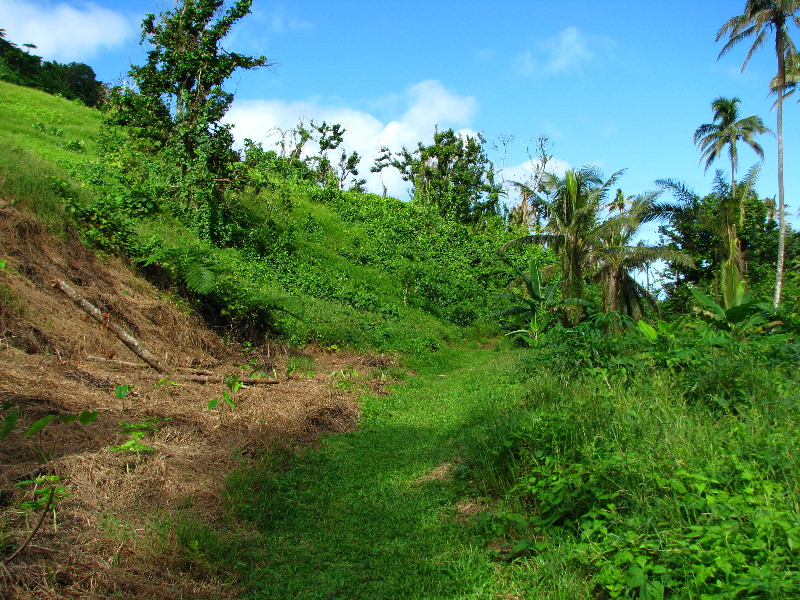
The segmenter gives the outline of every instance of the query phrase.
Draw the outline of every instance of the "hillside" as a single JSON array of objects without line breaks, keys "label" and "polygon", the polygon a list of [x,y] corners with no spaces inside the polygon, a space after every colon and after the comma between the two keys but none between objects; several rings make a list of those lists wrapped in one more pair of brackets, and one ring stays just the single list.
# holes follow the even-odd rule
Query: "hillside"
[{"label": "hillside", "polygon": [[[174,530],[165,537],[154,538],[159,527],[168,528],[177,511],[210,519],[222,509],[220,491],[226,474],[245,457],[257,455],[274,445],[313,441],[319,433],[354,428],[359,411],[350,394],[335,386],[337,373],[353,368],[365,374],[392,364],[390,358],[305,350],[316,366],[314,376],[287,372],[287,363],[294,359],[283,345],[273,344],[246,352],[226,342],[117,259],[101,260],[73,237],[63,241],[44,232],[36,221],[12,208],[0,209],[1,258],[7,265],[0,273],[2,349],[0,355],[0,401],[13,404],[21,416],[15,431],[0,443],[0,496],[6,521],[0,542],[17,544],[26,536],[26,513],[19,508],[30,496],[31,486],[18,487],[19,482],[47,475],[59,476],[67,496],[57,502],[57,526],[48,520],[26,551],[6,567],[19,597],[105,597],[113,592],[126,597],[181,597],[211,594],[215,582],[193,582],[181,576],[182,563],[175,551]],[[57,279],[69,281],[89,300],[168,365],[171,375],[166,383],[110,333],[50,283]],[[277,373],[278,384],[244,386],[234,393],[236,409],[223,404],[211,412],[206,403],[226,390],[223,376],[250,374],[233,365],[252,361],[271,378]],[[86,409],[100,411],[97,421],[88,425],[54,423],[29,440],[22,435],[30,424],[47,414],[77,414]],[[155,418],[154,430],[144,441],[154,452],[109,452],[128,439],[122,423],[145,423]],[[124,401],[115,396],[116,385],[134,386]],[[208,384],[186,380],[197,373],[207,377]],[[48,457],[43,463],[36,446]]]},{"label": "hillside", "polygon": [[[0,83],[0,145],[4,150],[0,171],[0,404],[4,416],[20,415],[12,432],[0,442],[0,546],[7,550],[23,543],[41,512],[49,482],[57,491],[51,514],[24,550],[3,568],[2,597],[123,597],[140,598],[225,597],[232,592],[212,577],[185,576],[190,565],[177,544],[182,532],[223,513],[222,490],[226,475],[236,466],[271,449],[315,442],[320,433],[350,430],[356,426],[360,409],[354,398],[357,391],[381,389],[400,372],[391,353],[356,353],[348,349],[304,343],[294,348],[274,335],[256,345],[218,319],[213,330],[200,314],[215,320],[206,303],[170,277],[167,263],[138,269],[131,260],[86,247],[68,208],[95,201],[97,193],[82,176],[96,168],[99,113],[37,91]],[[63,280],[166,365],[168,374],[158,374],[52,284]],[[97,421],[84,425],[57,419],[27,439],[28,428],[46,415],[75,416],[83,411],[98,411]],[[223,401],[209,411],[209,401],[230,392],[223,378],[253,375],[263,376],[232,392],[235,409]],[[135,432],[147,433],[139,442],[153,450],[111,450],[135,439]],[[334,255],[340,273],[357,271]],[[131,386],[127,397],[118,398],[118,386]],[[296,296],[291,302],[302,310],[308,301]],[[300,198],[306,220],[313,208]],[[319,239],[318,246],[331,248],[331,238]],[[304,251],[310,257],[317,251],[313,244]],[[315,213],[321,221],[338,220]]]}]

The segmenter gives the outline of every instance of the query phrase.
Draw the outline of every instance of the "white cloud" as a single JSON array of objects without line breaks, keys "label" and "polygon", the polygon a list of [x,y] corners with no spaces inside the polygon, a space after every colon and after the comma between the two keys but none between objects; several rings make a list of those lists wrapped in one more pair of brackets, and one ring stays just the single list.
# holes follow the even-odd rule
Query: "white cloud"
[{"label": "white cloud", "polygon": [[[462,127],[461,133],[474,135],[473,131],[467,129],[477,111],[475,98],[462,96],[448,90],[438,81],[428,80],[409,87],[402,95],[402,111],[395,119],[384,122],[367,112],[346,107],[330,105],[319,99],[289,102],[282,100],[253,100],[235,101],[225,120],[235,125],[234,133],[239,144],[246,138],[260,142],[269,149],[281,138],[277,129],[290,130],[303,120],[306,124],[310,121],[342,124],[346,131],[342,147],[349,152],[356,151],[362,158],[359,177],[367,178],[367,190],[381,194],[384,185],[390,195],[405,197],[408,186],[394,169],[386,169],[383,174],[373,174],[369,170],[383,145],[397,152],[404,146],[412,150],[419,141],[430,143],[435,128]],[[391,105],[396,103],[397,97],[393,96],[387,100]]]},{"label": "white cloud", "polygon": [[84,61],[97,54],[100,50],[119,46],[132,38],[136,28],[122,14],[99,6],[91,2],[53,2],[49,0],[0,0],[0,22],[6,30],[6,39],[18,44],[30,43],[38,46],[34,53],[48,60],[56,60],[61,62]]},{"label": "white cloud", "polygon": [[538,41],[536,51],[526,51],[519,54],[516,60],[516,69],[523,75],[527,76],[539,73],[556,74],[577,70],[595,57],[595,53],[589,48],[591,40],[576,27],[570,26],[560,32],[555,36]]},{"label": "white cloud", "polygon": [[545,45],[549,51],[547,70],[553,73],[558,73],[570,70],[583,64],[592,58],[593,54],[588,48],[588,39],[575,27],[569,27],[559,33],[557,37],[545,41]]},{"label": "white cloud", "polygon": [[274,13],[269,19],[270,28],[272,33],[280,35],[304,31],[307,32],[315,30],[315,24],[307,22],[279,13]]}]

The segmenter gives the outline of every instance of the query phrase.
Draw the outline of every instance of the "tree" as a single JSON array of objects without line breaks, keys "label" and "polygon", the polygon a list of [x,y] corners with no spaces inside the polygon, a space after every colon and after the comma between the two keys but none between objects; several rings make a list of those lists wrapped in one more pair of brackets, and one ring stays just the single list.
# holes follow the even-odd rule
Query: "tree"
[{"label": "tree", "polygon": [[513,181],[511,183],[520,195],[520,201],[518,205],[512,208],[511,216],[514,221],[519,223],[530,229],[540,230],[543,207],[539,203],[539,195],[534,191],[538,189],[543,175],[547,170],[547,166],[553,157],[550,153],[552,149],[552,144],[545,134],[540,134],[536,139],[535,158],[531,151],[530,144],[526,147],[532,171],[525,182]]},{"label": "tree", "polygon": [[174,9],[158,16],[148,14],[142,24],[142,41],[150,44],[146,64],[132,67],[129,72],[137,88],[115,88],[107,123],[128,127],[131,137],[139,139],[145,151],[158,156],[163,168],[157,186],[163,195],[175,197],[183,215],[202,237],[212,239],[219,221],[220,183],[229,177],[233,160],[231,126],[220,124],[233,99],[233,94],[224,90],[224,85],[236,69],[251,69],[269,64],[265,56],[251,57],[225,50],[221,44],[235,22],[249,13],[252,0],[238,0],[222,14],[224,0],[185,0]]},{"label": "tree", "polygon": [[738,104],[742,101],[738,98],[729,98],[719,97],[712,102],[713,122],[704,124],[697,128],[694,134],[694,143],[699,146],[703,153],[701,158],[701,162],[705,161],[706,172],[713,162],[719,158],[727,146],[731,169],[731,184],[732,196],[736,198],[736,170],[738,166],[738,155],[737,142],[741,141],[748,145],[763,162],[764,156],[763,147],[754,139],[757,134],[772,133],[770,129],[765,126],[761,118],[755,115],[739,119]]},{"label": "tree", "polygon": [[[634,317],[643,316],[645,302],[654,308],[657,304],[656,298],[630,274],[658,260],[668,260],[674,264],[693,265],[692,259],[682,251],[662,246],[648,246],[640,242],[635,244],[633,242],[642,224],[654,220],[664,220],[667,213],[659,211],[656,202],[660,192],[656,192],[626,197],[618,188],[613,204],[620,212],[609,220],[609,225],[600,230],[598,242],[592,250],[589,259],[595,261],[598,269],[595,278],[603,284],[603,309],[607,312],[618,312]],[[621,199],[624,204],[618,209]]]},{"label": "tree", "polygon": [[749,38],[755,38],[745,58],[742,68],[744,70],[755,51],[766,44],[770,34],[774,34],[774,45],[777,62],[777,73],[770,83],[770,89],[777,94],[778,187],[779,240],[777,262],[775,290],[773,304],[777,308],[781,297],[785,255],[785,244],[786,232],[783,169],[783,99],[787,89],[786,62],[795,55],[795,46],[789,34],[789,27],[792,23],[800,27],[800,18],[795,14],[800,8],[800,0],[747,0],[743,14],[730,18],[719,30],[716,37],[717,42],[726,37],[727,41],[718,56],[723,56],[739,43]]},{"label": "tree", "polygon": [[483,148],[485,141],[479,133],[476,137],[459,135],[452,128],[442,132],[435,131],[433,144],[426,146],[420,142],[413,153],[404,147],[396,156],[387,148],[383,148],[372,169],[374,173],[390,166],[398,169],[405,181],[411,182],[414,187],[414,200],[437,206],[441,214],[461,223],[475,223],[485,216],[497,214],[501,186],[495,183],[493,165],[488,159]]},{"label": "tree", "polygon": [[[656,183],[671,192],[678,202],[676,208],[669,216],[669,223],[659,228],[659,232],[666,237],[671,247],[682,250],[694,260],[695,266],[681,265],[670,261],[669,271],[674,278],[673,282],[664,286],[670,300],[679,303],[678,313],[684,310],[683,302],[689,296],[680,290],[690,284],[718,297],[721,291],[723,298],[717,301],[729,308],[734,305],[742,289],[741,282],[745,275],[750,293],[763,293],[766,285],[765,269],[774,269],[774,253],[777,249],[778,237],[777,224],[769,217],[767,205],[758,197],[754,187],[760,168],[755,165],[737,185],[737,199],[732,202],[730,186],[719,170],[716,174],[711,192],[702,197],[679,182],[672,180],[661,180]],[[731,232],[733,222],[738,233],[737,244],[732,243]],[[733,268],[740,262],[746,269]]]},{"label": "tree", "polygon": [[[719,230],[722,241],[722,252],[723,258],[721,280],[725,305],[729,308],[735,303],[739,288],[743,286],[745,269],[744,257],[739,236],[739,231],[743,225],[745,204],[742,200],[747,191],[743,194],[737,193],[735,174],[738,163],[737,141],[746,142],[763,161],[763,149],[755,139],[755,135],[770,132],[758,115],[739,119],[738,105],[741,99],[719,97],[711,104],[714,114],[713,123],[702,124],[695,132],[694,141],[703,151],[701,161],[705,160],[706,171],[723,152],[727,146],[731,167],[731,184],[729,189],[720,191]],[[752,170],[746,179],[751,188],[757,174],[757,170]]]},{"label": "tree", "polygon": [[37,47],[32,44],[21,44],[27,50],[22,50],[15,44],[5,39],[5,31],[0,28],[0,79],[20,85],[36,88],[52,94],[58,94],[70,100],[79,100],[88,106],[98,106],[102,96],[103,84],[97,81],[95,73],[88,65],[81,63],[60,64],[54,61],[42,62],[40,57],[30,53]]},{"label": "tree", "polygon": [[[584,271],[593,264],[593,251],[601,245],[601,240],[618,227],[619,216],[610,217],[603,222],[599,217],[606,196],[623,171],[616,172],[608,180],[603,181],[601,173],[594,167],[585,166],[580,169],[567,171],[563,178],[550,173],[544,173],[539,184],[538,203],[547,222],[542,233],[524,236],[506,245],[533,243],[548,245],[559,258],[562,276],[562,299],[584,299]],[[564,312],[564,325],[574,324],[580,319],[581,311],[579,306],[571,313]]]}]

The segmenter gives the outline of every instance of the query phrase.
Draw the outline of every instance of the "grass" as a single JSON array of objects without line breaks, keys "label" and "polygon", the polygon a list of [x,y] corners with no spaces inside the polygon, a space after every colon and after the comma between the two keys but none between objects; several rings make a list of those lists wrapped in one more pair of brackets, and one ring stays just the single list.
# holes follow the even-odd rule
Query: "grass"
[{"label": "grass", "polygon": [[246,598],[363,599],[460,599],[533,597],[529,581],[519,580],[489,545],[485,514],[467,514],[463,507],[480,505],[480,499],[470,498],[468,485],[456,476],[460,459],[457,441],[479,416],[502,410],[517,402],[521,388],[505,376],[516,360],[515,353],[445,350],[419,360],[413,367],[418,373],[390,396],[364,398],[364,416],[360,432],[326,437],[321,446],[302,455],[287,454],[268,457],[255,467],[233,473],[228,482],[229,503],[236,516],[255,526],[260,533],[250,546],[238,549],[241,575],[247,585]]},{"label": "grass", "polygon": [[607,373],[565,376],[540,365],[535,373],[521,369],[520,352],[446,349],[414,360],[417,373],[388,397],[365,397],[361,431],[329,437],[308,453],[274,455],[255,467],[232,474],[228,487],[231,511],[258,531],[254,540],[236,549],[247,598],[462,600],[484,598],[588,599],[603,595],[628,598],[675,598],[793,597],[800,574],[796,549],[800,535],[796,498],[798,468],[792,449],[798,443],[797,384],[779,369],[763,370],[746,379],[757,386],[756,394],[732,412],[684,398],[675,376],[647,371],[619,382]]},{"label": "grass", "polygon": [[[72,101],[40,91],[0,81],[0,122],[4,123],[0,131],[0,141],[7,142],[10,146],[28,148],[39,157],[54,163],[82,163],[97,159],[97,138],[100,132],[101,113]],[[69,149],[78,147],[73,142],[83,142],[83,149],[79,151]]]}]

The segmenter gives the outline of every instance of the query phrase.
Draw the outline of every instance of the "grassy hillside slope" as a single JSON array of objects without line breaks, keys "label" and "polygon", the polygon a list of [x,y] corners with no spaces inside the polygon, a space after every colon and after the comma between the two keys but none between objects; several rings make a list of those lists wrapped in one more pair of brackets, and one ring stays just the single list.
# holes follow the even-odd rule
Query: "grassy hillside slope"
[{"label": "grassy hillside slope", "polygon": [[315,342],[329,346],[349,346],[413,352],[436,349],[441,343],[493,332],[491,313],[499,308],[495,296],[513,277],[513,270],[499,260],[496,249],[516,235],[499,219],[472,228],[443,219],[434,208],[383,197],[322,187],[298,167],[266,150],[236,165],[238,176],[225,191],[224,220],[211,243],[200,238],[164,199],[146,197],[117,167],[116,156],[100,161],[103,128],[101,113],[44,93],[3,83],[0,87],[0,171],[3,175],[0,192],[17,206],[32,213],[58,231],[74,225],[91,248],[128,257],[153,283],[182,295],[211,324],[227,329],[233,336],[254,341],[276,336],[296,344]]}]

